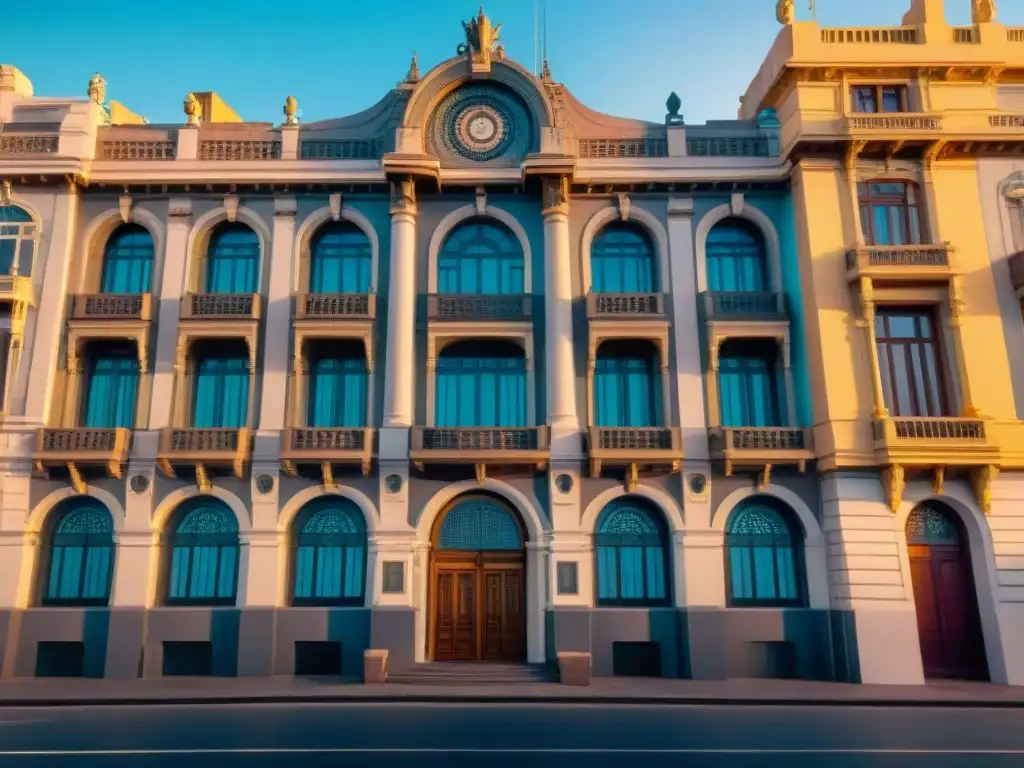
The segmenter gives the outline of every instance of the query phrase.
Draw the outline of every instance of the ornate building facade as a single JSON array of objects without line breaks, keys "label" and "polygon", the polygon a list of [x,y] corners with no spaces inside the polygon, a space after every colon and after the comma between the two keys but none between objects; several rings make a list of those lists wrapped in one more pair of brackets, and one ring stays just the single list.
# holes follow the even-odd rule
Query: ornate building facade
[{"label": "ornate building facade", "polygon": [[905,683],[946,675],[1024,683],[1022,563],[1014,547],[1024,456],[1015,407],[1024,330],[1005,262],[1024,226],[1015,207],[1013,154],[1024,141],[1012,78],[1024,71],[1024,34],[984,20],[967,29],[947,27],[935,0],[916,0],[901,28],[825,30],[779,9],[783,30],[743,100],[739,119],[687,126],[673,94],[661,124],[623,119],[590,111],[545,69],[538,77],[507,57],[487,16],[472,18],[456,56],[421,74],[415,57],[403,82],[361,114],[299,125],[289,96],[281,125],[245,122],[214,92],[187,95],[182,125],[150,125],[113,100],[97,75],[83,100],[38,98],[18,69],[0,67],[0,330],[4,364],[0,442],[0,674],[97,676],[359,674],[366,650],[387,651],[391,670],[412,674],[429,660],[556,663],[561,652],[590,653],[594,675],[647,674],[706,679],[758,676]]}]

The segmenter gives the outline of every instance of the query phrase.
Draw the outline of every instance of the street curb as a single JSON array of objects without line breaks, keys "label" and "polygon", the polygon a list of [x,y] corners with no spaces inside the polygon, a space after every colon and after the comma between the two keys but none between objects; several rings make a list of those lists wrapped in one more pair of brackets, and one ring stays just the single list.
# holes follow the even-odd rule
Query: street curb
[{"label": "street curb", "polygon": [[604,696],[557,696],[526,695],[521,696],[414,694],[388,694],[378,695],[330,695],[187,697],[160,698],[148,697],[57,699],[30,698],[22,699],[0,699],[0,708],[112,707],[121,706],[165,706],[289,704],[419,704],[423,703],[454,704],[541,704],[729,707],[842,707],[1024,709],[1024,700],[1014,701],[958,699],[844,699],[737,697],[635,697],[610,695]]}]

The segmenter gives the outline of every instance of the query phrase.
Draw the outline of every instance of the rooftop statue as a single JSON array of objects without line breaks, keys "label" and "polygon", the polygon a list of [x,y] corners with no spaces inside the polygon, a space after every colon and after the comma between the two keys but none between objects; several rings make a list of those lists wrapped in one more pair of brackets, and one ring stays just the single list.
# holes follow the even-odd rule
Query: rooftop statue
[{"label": "rooftop statue", "polygon": [[98,104],[103,105],[106,99],[106,83],[99,73],[95,73],[89,81],[87,89],[87,96],[93,101]]},{"label": "rooftop statue", "polygon": [[783,25],[789,25],[794,23],[795,19],[795,5],[794,0],[778,0],[776,7],[776,17],[778,22]]},{"label": "rooftop statue", "polygon": [[995,0],[972,0],[972,24],[989,23],[994,21],[996,14],[996,5]]},{"label": "rooftop statue", "polygon": [[457,51],[459,55],[469,54],[474,63],[487,65],[490,61],[491,52],[499,53],[497,44],[500,34],[501,24],[493,26],[481,6],[477,17],[471,19],[467,22],[462,22],[467,42],[459,45]]}]

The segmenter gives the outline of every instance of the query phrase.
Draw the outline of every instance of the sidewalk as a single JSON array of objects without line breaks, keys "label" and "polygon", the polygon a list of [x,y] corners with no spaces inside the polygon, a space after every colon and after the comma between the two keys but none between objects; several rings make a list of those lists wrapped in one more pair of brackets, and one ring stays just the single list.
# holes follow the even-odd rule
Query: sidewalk
[{"label": "sidewalk", "polygon": [[776,680],[699,681],[639,678],[597,678],[589,688],[546,683],[496,687],[386,684],[373,686],[332,679],[273,678],[166,678],[141,680],[30,679],[0,682],[0,707],[134,705],[331,703],[354,702],[379,703],[394,702],[551,703],[705,705],[915,706],[1024,708],[1024,688],[977,683],[936,683],[923,686],[888,686]]}]

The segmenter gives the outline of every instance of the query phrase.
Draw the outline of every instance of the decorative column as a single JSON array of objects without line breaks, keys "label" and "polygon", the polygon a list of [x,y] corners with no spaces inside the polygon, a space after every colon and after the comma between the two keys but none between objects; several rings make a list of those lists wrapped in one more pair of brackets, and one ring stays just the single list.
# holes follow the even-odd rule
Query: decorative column
[{"label": "decorative column", "polygon": [[565,176],[543,178],[542,216],[544,232],[546,383],[547,422],[551,429],[551,449],[553,458],[571,458],[579,455],[580,447],[577,435],[579,424],[576,411],[571,276],[570,264],[571,254],[569,231],[569,179]]},{"label": "decorative column", "polygon": [[72,347],[67,351],[64,390],[64,400],[58,424],[61,427],[72,428],[77,426],[77,406],[79,402],[79,395],[84,367],[82,361],[78,356],[76,348]]},{"label": "decorative column", "polygon": [[950,313],[949,324],[952,331],[962,402],[962,409],[961,416],[969,418],[978,418],[982,415],[974,402],[971,390],[970,375],[962,333],[962,322],[964,303],[962,288],[962,277],[958,275],[951,278],[949,287],[950,293]]},{"label": "decorative column", "polygon": [[163,280],[160,288],[155,361],[153,366],[152,392],[149,427],[154,430],[171,425],[174,398],[178,343],[178,324],[183,298],[185,276],[189,261],[188,240],[192,225],[191,200],[184,198],[170,198],[166,225],[167,231],[164,259]]},{"label": "decorative column", "polygon": [[857,158],[866,145],[865,141],[853,141],[849,146],[844,159],[844,167],[848,188],[851,210],[851,220],[854,230],[854,237],[855,247],[859,248],[865,245],[862,223],[860,213],[858,186],[856,172]]},{"label": "decorative column", "polygon": [[859,287],[862,317],[856,322],[866,329],[869,359],[871,365],[872,387],[874,407],[872,416],[875,421],[889,417],[888,409],[885,404],[876,336],[875,325],[876,310],[872,280],[862,276]]},{"label": "decorative column", "polygon": [[415,379],[414,359],[415,353],[416,257],[416,232],[417,210],[414,181],[411,177],[391,182],[391,216],[390,282],[388,300],[388,317],[383,427],[409,430],[413,422]]}]

